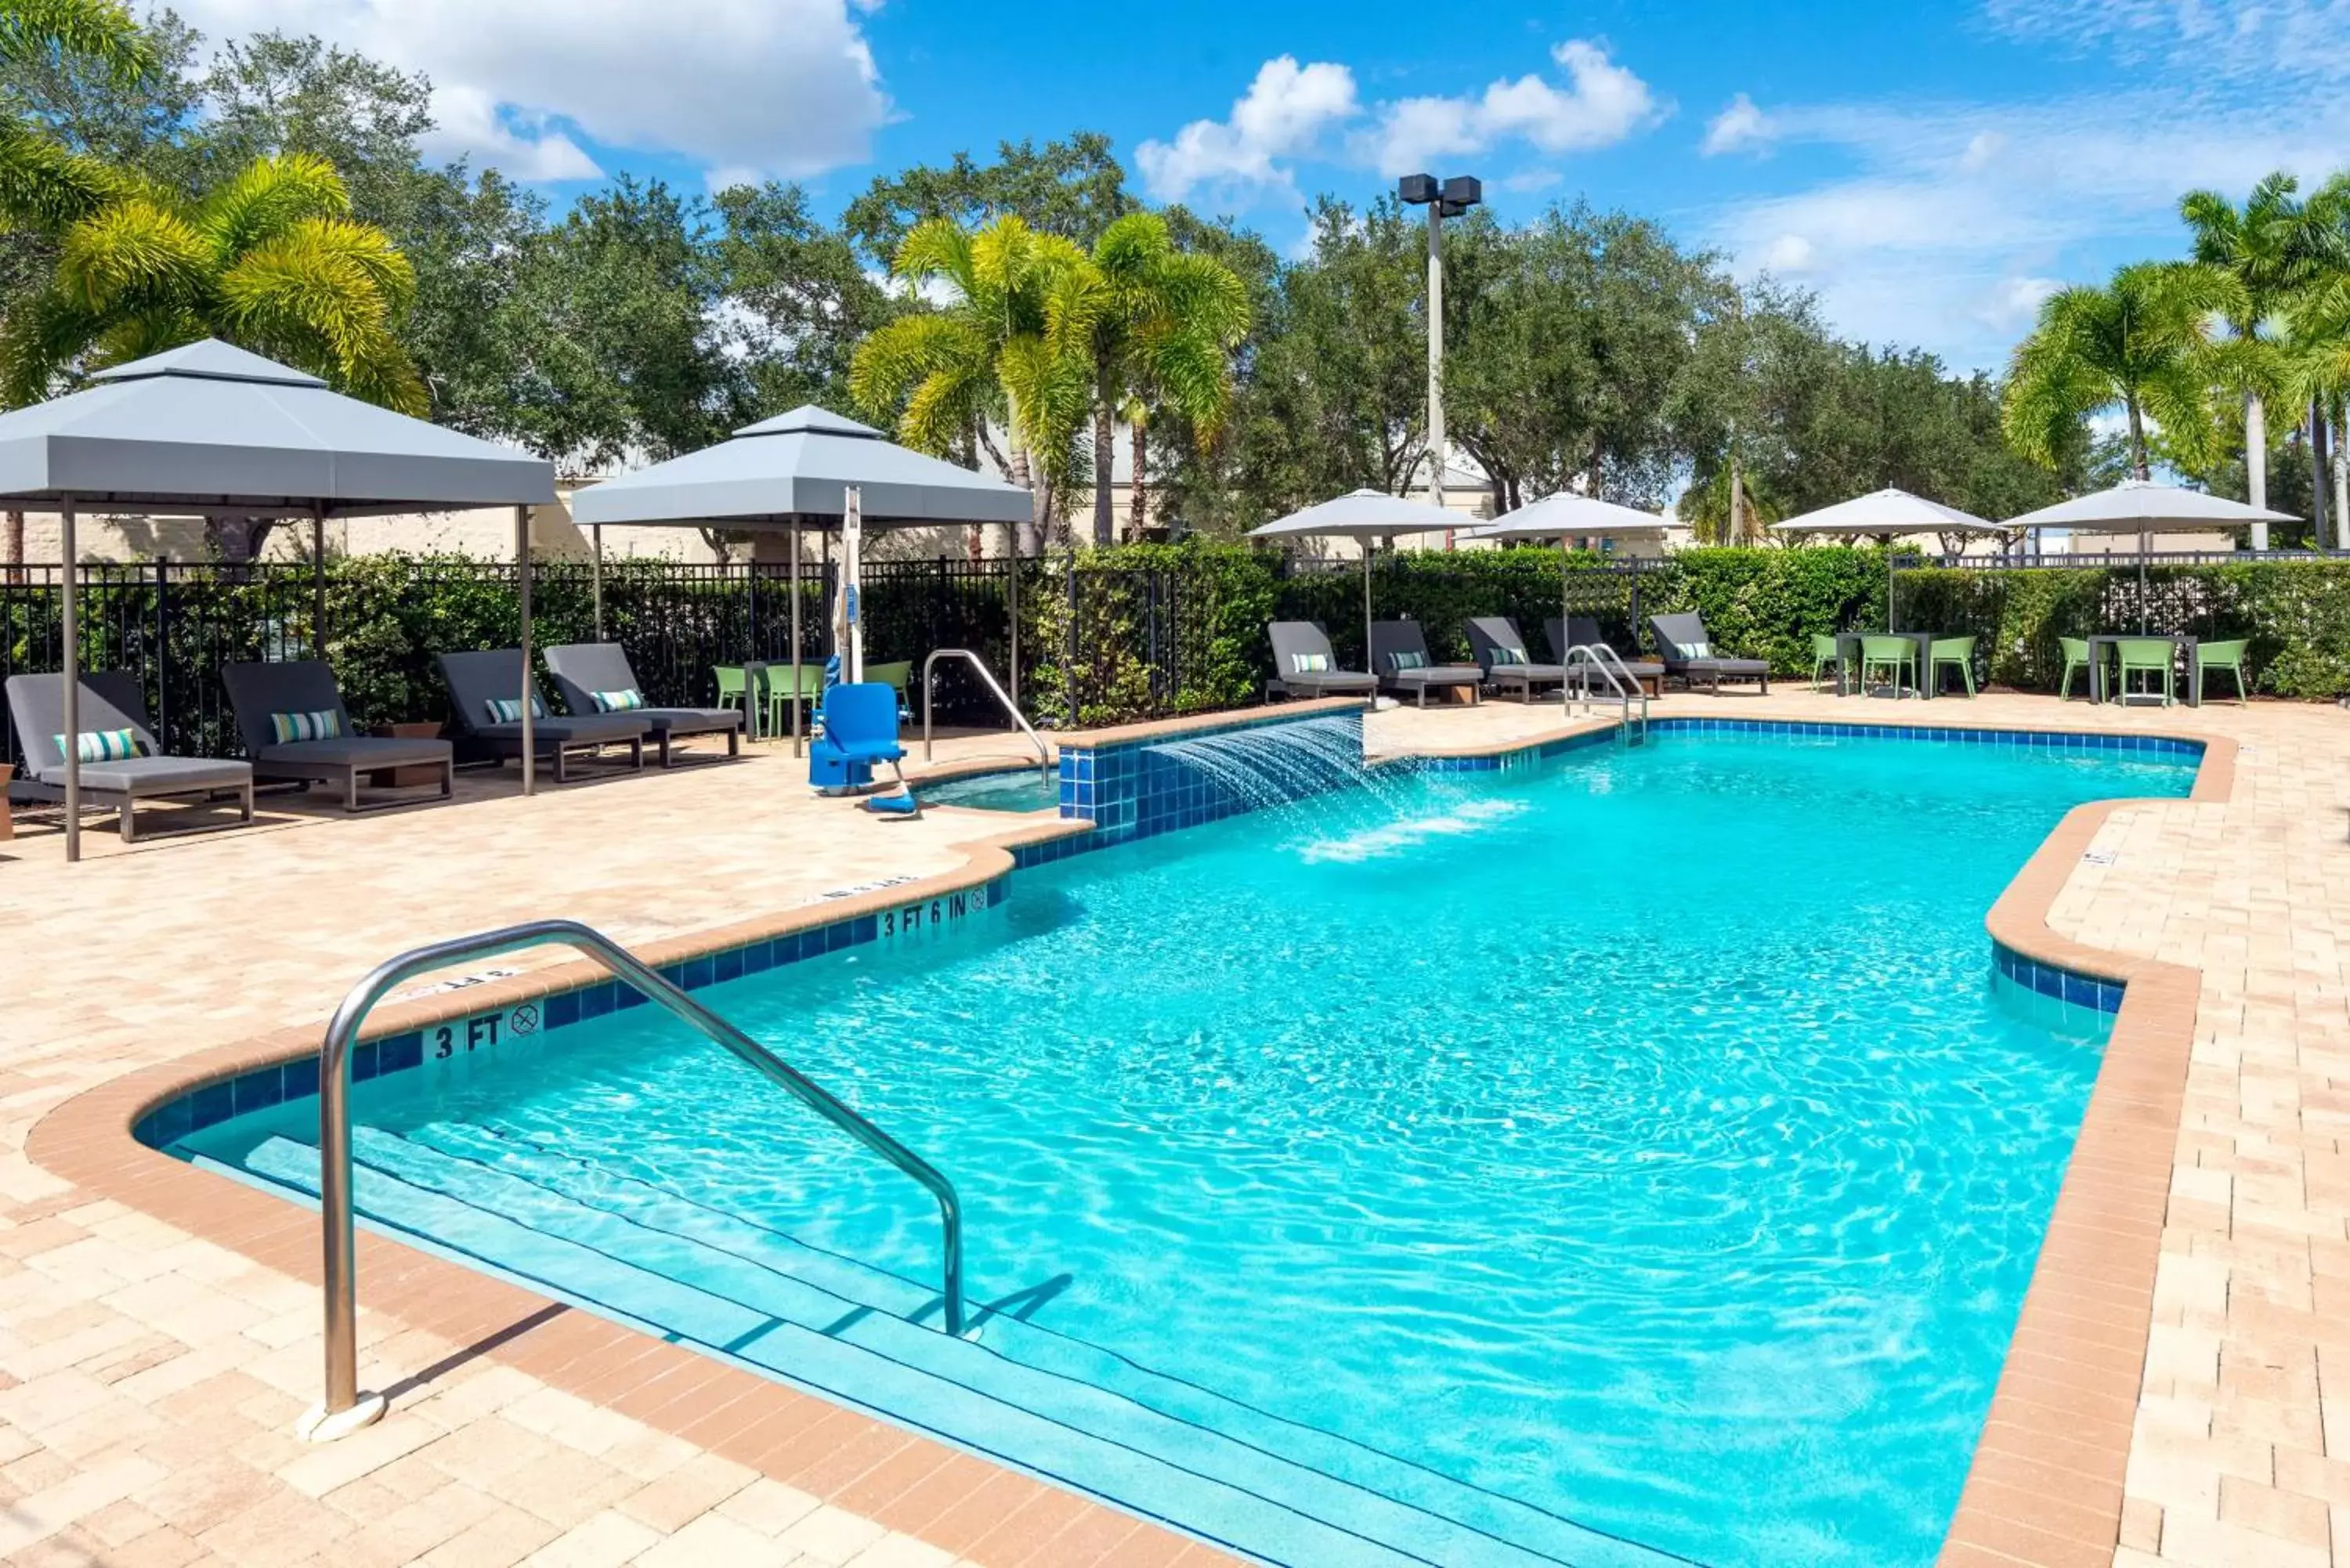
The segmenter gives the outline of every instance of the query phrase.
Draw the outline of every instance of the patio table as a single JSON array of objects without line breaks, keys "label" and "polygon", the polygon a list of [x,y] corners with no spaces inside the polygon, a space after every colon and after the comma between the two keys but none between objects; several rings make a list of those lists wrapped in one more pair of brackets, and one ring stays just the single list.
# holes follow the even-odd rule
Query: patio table
[{"label": "patio table", "polygon": [[2092,703],[2106,701],[2102,650],[2126,640],[2161,640],[2173,645],[2174,680],[2178,676],[2178,665],[2183,662],[2186,674],[2187,705],[2199,707],[2199,691],[2193,678],[2199,638],[2186,635],[2142,633],[2137,634],[2098,634],[2088,638],[2090,688]]},{"label": "patio table", "polygon": [[1887,634],[1850,632],[1837,634],[1837,678],[1836,693],[1840,698],[1853,693],[1848,689],[1848,671],[1853,683],[1857,683],[1860,662],[1860,645],[1864,636],[1895,636],[1912,642],[1917,649],[1918,694],[1921,700],[1930,700],[1934,693],[1930,672],[1931,646],[1942,634],[1932,632],[1901,631]]}]

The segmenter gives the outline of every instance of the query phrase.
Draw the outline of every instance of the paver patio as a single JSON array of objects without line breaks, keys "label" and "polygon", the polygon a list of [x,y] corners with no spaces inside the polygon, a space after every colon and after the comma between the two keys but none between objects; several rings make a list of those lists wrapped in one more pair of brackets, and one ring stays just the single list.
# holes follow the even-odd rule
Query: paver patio
[{"label": "paver patio", "polygon": [[[317,1383],[317,1298],[299,1269],[261,1266],[235,1245],[65,1181],[26,1151],[35,1124],[77,1094],[138,1070],[324,1018],[345,987],[373,962],[416,943],[547,914],[579,918],[632,946],[673,940],[865,884],[953,870],[1003,820],[968,812],[888,823],[807,796],[787,755],[763,746],[743,763],[575,784],[528,800],[468,782],[456,805],[355,819],[328,816],[122,847],[94,831],[88,864],[65,867],[51,833],[0,845],[0,934],[7,1025],[0,1049],[0,1557],[23,1563],[1208,1563],[1218,1554],[1075,1499],[927,1445],[832,1465],[823,1488],[799,1488],[373,1307],[362,1273],[363,1381],[396,1386],[393,1414],[358,1438],[314,1449],[290,1435]],[[1973,702],[1899,703],[1899,721],[2213,733],[2240,742],[2229,799],[2124,805],[2106,817],[2049,909],[2059,938],[2199,971],[2192,1048],[2137,1408],[2129,1413],[2120,1547],[2095,1555],[2120,1567],[2350,1563],[2350,992],[2339,960],[2350,895],[2350,714],[2275,703],[2161,712],[1993,695]],[[1559,709],[1492,701],[1477,710],[1396,711],[1370,722],[1378,751],[1502,746],[1561,726]],[[1794,691],[1666,700],[1657,713],[1887,720],[1896,706]],[[2042,1487],[2088,1490],[2098,1466],[2052,1455]],[[941,743],[942,755],[1019,757],[1001,736]],[[549,951],[497,961],[516,968],[563,961]],[[2059,1561],[2021,1540],[2011,1561]],[[806,1399],[794,1420],[813,1427],[827,1408]]]}]

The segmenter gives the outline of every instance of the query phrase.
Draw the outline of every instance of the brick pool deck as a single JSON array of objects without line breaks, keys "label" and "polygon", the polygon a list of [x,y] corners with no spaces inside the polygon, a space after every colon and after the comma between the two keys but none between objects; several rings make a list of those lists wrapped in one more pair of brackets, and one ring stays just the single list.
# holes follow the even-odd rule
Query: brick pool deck
[{"label": "brick pool deck", "polygon": [[[0,853],[0,1557],[12,1563],[854,1564],[1201,1564],[1229,1558],[1126,1516],[372,1237],[361,1251],[362,1384],[393,1389],[393,1413],[362,1436],[314,1449],[290,1436],[317,1382],[315,1220],[291,1206],[139,1152],[119,1135],[125,1084],[269,1040],[313,1036],[349,981],[393,950],[487,926],[562,913],[655,950],[849,888],[962,871],[1002,819],[939,810],[919,823],[879,822],[799,789],[787,754],[762,746],[742,763],[577,783],[531,799],[469,779],[455,805],[355,819],[276,811],[264,826],[121,846],[94,831],[85,866],[63,866],[56,835],[31,826]],[[2350,1000],[2340,953],[2350,922],[2350,714],[2296,705],[2126,711],[1994,696],[1898,707],[1900,722],[2158,731],[2236,742],[2232,777],[2204,799],[2084,809],[2038,855],[2002,908],[2046,947],[2116,953],[2160,1008],[2127,1084],[2109,1062],[2090,1119],[2116,1106],[2106,1158],[2085,1137],[1946,1561],[1955,1564],[2350,1564]],[[1561,727],[1555,705],[1378,714],[1370,743],[1392,752],[1503,748]],[[1896,707],[1803,693],[1671,699],[1657,713],[1886,721]],[[2051,1261],[2067,1251],[2121,1282],[2051,1284]],[[942,757],[1018,759],[1001,736],[942,742]],[[2061,1345],[2078,1364],[2038,1366],[2033,1345]],[[497,961],[527,971],[565,959],[542,951]],[[2137,1246],[2152,1278],[2128,1287]]]}]

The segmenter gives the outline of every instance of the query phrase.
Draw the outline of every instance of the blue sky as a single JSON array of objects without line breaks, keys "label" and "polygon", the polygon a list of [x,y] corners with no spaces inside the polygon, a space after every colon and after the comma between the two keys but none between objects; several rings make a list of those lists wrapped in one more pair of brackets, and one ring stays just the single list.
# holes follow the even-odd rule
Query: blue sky
[{"label": "blue sky", "polygon": [[2049,288],[2181,247],[2175,198],[2199,183],[2240,192],[2272,167],[2314,177],[2350,161],[2350,0],[1987,0],[1904,7],[1843,1],[1795,8],[1723,4],[1529,5],[1206,0],[1140,8],[1036,0],[1016,8],[895,0],[179,0],[182,13],[216,39],[272,26],[316,33],[432,75],[441,122],[434,151],[495,164],[562,197],[624,170],[699,187],[746,176],[798,178],[834,209],[881,171],[1084,128],[1106,131],[1149,192],[1238,218],[1290,249],[1316,192],[1367,201],[1404,169],[1482,175],[1495,208],[1513,218],[1577,196],[1659,218],[1686,242],[1814,290],[1847,336],[1932,348],[1959,367],[1997,367]]}]

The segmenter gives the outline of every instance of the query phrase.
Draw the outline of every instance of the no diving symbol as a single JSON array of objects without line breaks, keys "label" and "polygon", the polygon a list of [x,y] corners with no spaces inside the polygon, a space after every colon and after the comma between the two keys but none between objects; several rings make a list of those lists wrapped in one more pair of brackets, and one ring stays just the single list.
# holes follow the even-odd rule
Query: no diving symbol
[{"label": "no diving symbol", "polygon": [[508,1028],[511,1034],[519,1036],[534,1033],[539,1023],[538,1009],[535,1004],[525,1003],[514,1008],[508,1016]]}]

